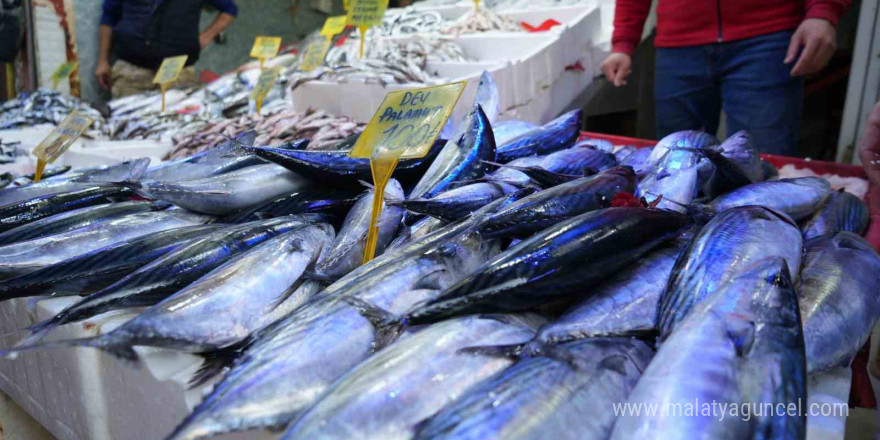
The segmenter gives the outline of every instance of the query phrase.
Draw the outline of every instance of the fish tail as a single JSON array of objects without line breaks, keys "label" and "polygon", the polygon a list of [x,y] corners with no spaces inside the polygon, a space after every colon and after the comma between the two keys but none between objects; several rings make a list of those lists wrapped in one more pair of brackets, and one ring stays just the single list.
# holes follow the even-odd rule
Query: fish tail
[{"label": "fish tail", "polygon": [[15,347],[11,349],[0,351],[0,357],[13,359],[23,352],[36,350],[60,348],[92,347],[101,349],[116,357],[131,361],[136,361],[138,356],[130,345],[116,343],[106,335],[100,335],[95,337],[76,339],[49,341],[43,341],[28,345],[23,345]]},{"label": "fish tail", "polygon": [[374,333],[373,352],[378,351],[396,340],[399,336],[407,327],[407,320],[355,297],[346,297],[344,300],[350,305],[356,308],[360,314],[374,326]]},{"label": "fish tail", "polygon": [[477,346],[465,347],[458,350],[460,353],[464,353],[478,355],[482,355],[494,357],[518,359],[525,356],[526,352],[524,349],[530,344],[524,343],[518,344],[503,345],[487,346]]},{"label": "fish tail", "polygon": [[222,349],[202,354],[203,360],[199,368],[190,378],[187,385],[189,390],[197,388],[205,384],[213,378],[222,373],[227,367],[231,367],[242,354],[247,347],[252,343],[253,339],[249,337],[236,344]]},{"label": "fish tail", "polygon": [[140,189],[141,185],[140,181],[146,173],[150,161],[146,159],[142,160],[133,160],[123,169],[119,173],[115,173],[111,176],[103,176],[99,174],[82,176],[73,180],[74,182],[91,184],[97,186],[118,186],[130,188],[134,190]]}]

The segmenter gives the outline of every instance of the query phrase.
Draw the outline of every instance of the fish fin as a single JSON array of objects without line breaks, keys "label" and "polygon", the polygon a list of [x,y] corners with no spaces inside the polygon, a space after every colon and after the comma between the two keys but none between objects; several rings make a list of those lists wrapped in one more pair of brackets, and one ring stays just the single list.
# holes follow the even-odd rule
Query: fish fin
[{"label": "fish fin", "polygon": [[308,269],[301,274],[301,279],[305,280],[309,280],[318,281],[324,283],[331,283],[335,282],[338,278],[328,276],[318,272],[314,269]]},{"label": "fish fin", "polygon": [[200,355],[203,359],[199,368],[190,378],[187,384],[187,389],[191,390],[199,387],[205,384],[213,378],[220,374],[227,368],[232,366],[245,350],[252,342],[251,336],[236,344],[222,349],[204,353]]},{"label": "fish fin", "polygon": [[95,337],[52,341],[42,341],[34,344],[18,346],[11,349],[0,351],[0,357],[15,358],[22,352],[44,349],[59,348],[94,347],[105,351],[115,357],[130,361],[138,361],[138,356],[132,346],[126,343],[118,343],[114,341],[106,335],[100,335]]},{"label": "fish fin", "polygon": [[442,276],[446,271],[442,269],[431,273],[423,277],[413,286],[413,290],[423,289],[438,290],[443,290]]},{"label": "fish fin", "polygon": [[477,346],[465,347],[458,350],[459,353],[479,355],[504,358],[517,359],[522,358],[524,353],[523,349],[527,344],[511,344],[509,345],[485,346]]},{"label": "fish fin", "polygon": [[346,302],[357,309],[359,313],[373,325],[375,329],[375,335],[371,350],[375,353],[396,340],[406,327],[406,321],[395,315],[381,308],[375,306],[355,297],[350,296],[343,299]]},{"label": "fish fin", "polygon": [[147,170],[151,160],[145,158],[130,161],[126,166],[121,173],[112,177],[97,175],[85,175],[72,179],[73,182],[80,183],[87,183],[96,186],[118,186],[130,188],[136,190],[141,188],[140,182]]},{"label": "fish fin", "polygon": [[368,182],[362,180],[358,180],[358,181],[361,185],[365,187],[369,190],[375,190],[375,186],[372,184]]},{"label": "fish fin", "polygon": [[[612,371],[620,375],[625,377],[627,373],[626,368],[626,364],[632,360],[629,357],[624,355],[619,354],[617,355],[612,355],[602,360],[597,367],[599,369]],[[574,368],[580,369],[575,360]]]}]

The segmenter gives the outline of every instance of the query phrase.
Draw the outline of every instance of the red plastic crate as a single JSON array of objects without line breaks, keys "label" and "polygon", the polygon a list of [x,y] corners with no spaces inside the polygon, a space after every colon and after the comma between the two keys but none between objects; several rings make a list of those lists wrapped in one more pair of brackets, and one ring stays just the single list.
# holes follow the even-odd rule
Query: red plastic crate
[{"label": "red plastic crate", "polygon": [[[858,354],[852,364],[852,381],[850,395],[850,406],[869,408],[875,408],[877,404],[872,385],[867,372],[867,368],[871,341],[869,339],[865,346]],[[856,177],[867,178],[863,168],[857,166],[832,162],[809,160],[784,156],[762,154],[764,159],[778,168],[791,163],[796,167],[809,169],[819,174],[834,174],[846,177]],[[640,148],[654,146],[658,141],[588,132],[582,132],[581,137],[606,140],[616,145],[630,145]],[[866,232],[865,237],[874,248],[880,252],[880,212],[871,212],[872,220]],[[873,185],[869,190],[869,194],[877,192]]]}]

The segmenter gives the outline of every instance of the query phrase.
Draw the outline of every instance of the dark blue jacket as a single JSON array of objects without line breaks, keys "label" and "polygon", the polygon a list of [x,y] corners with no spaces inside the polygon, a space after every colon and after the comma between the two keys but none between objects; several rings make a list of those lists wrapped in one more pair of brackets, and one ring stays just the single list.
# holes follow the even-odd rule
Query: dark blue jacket
[{"label": "dark blue jacket", "polygon": [[195,63],[199,56],[199,20],[202,8],[205,3],[210,3],[220,11],[234,16],[237,15],[237,8],[233,0],[104,0],[101,24],[112,26],[114,30],[114,49],[118,57],[133,64],[150,69],[157,69],[164,58],[179,55],[189,55],[187,66]]}]

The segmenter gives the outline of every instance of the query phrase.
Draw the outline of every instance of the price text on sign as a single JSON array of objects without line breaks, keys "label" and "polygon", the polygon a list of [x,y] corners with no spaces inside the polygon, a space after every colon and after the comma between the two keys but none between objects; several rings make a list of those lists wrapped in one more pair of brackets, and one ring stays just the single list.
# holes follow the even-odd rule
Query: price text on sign
[{"label": "price text on sign", "polygon": [[388,0],[350,0],[350,4],[347,17],[347,24],[355,26],[374,26],[382,24],[384,15],[388,4]]},{"label": "price text on sign", "polygon": [[320,34],[328,38],[331,38],[340,33],[344,30],[347,24],[347,16],[336,16],[334,17],[329,17],[325,22],[323,26]]},{"label": "price text on sign", "polygon": [[60,65],[57,70],[52,74],[51,80],[54,86],[64,79],[69,77],[78,66],[78,62],[73,61],[71,62],[66,62]]},{"label": "price text on sign", "polygon": [[303,61],[300,67],[301,71],[309,72],[323,65],[326,55],[330,48],[332,42],[328,39],[319,39],[309,44],[303,57]]},{"label": "price text on sign", "polygon": [[175,81],[178,77],[185,66],[189,56],[185,55],[180,56],[165,58],[159,68],[153,80],[153,84],[167,84]]},{"label": "price text on sign", "polygon": [[270,69],[262,71],[257,83],[254,87],[251,96],[254,100],[260,101],[264,100],[274,86],[278,76],[278,69]]},{"label": "price text on sign", "polygon": [[94,121],[93,119],[89,117],[76,112],[71,112],[31,153],[49,163],[53,162],[71,146]]},{"label": "price text on sign", "polygon": [[371,158],[393,156],[404,158],[413,158],[422,157],[427,154],[453,110],[465,86],[465,81],[446,85],[391,92],[387,94],[379,108],[358,140],[350,153],[351,157]]},{"label": "price text on sign", "polygon": [[257,58],[269,59],[275,57],[279,52],[282,39],[279,37],[258,36],[255,41],[249,56]]}]

